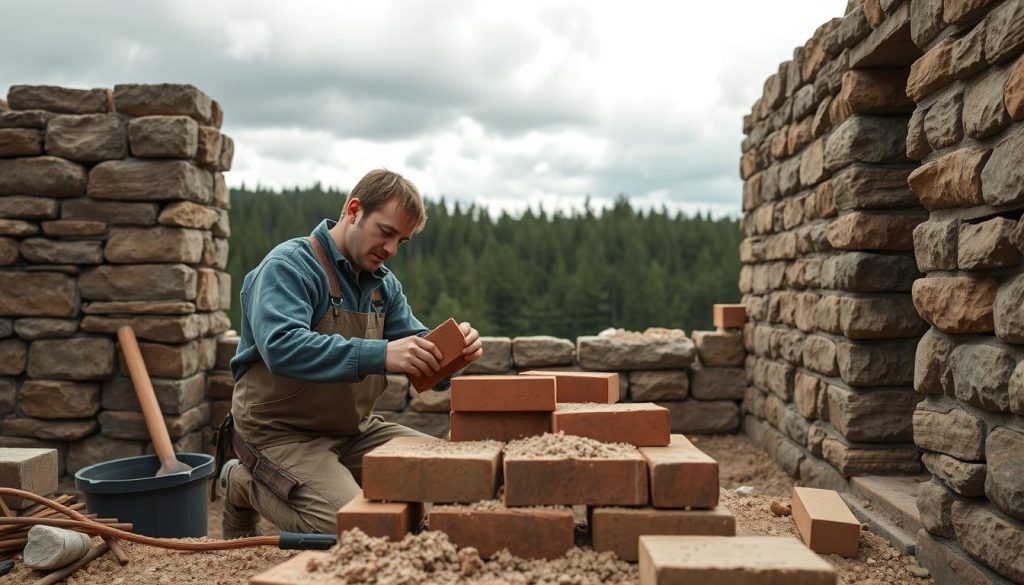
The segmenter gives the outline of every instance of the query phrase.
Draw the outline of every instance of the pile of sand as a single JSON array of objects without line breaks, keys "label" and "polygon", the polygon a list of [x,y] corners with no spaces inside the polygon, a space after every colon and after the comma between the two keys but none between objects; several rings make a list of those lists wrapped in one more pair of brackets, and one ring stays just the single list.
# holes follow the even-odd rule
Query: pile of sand
[{"label": "pile of sand", "polygon": [[602,337],[613,337],[619,339],[643,341],[647,341],[661,339],[669,339],[681,337],[686,337],[685,331],[680,329],[672,329],[656,327],[651,327],[642,332],[630,331],[623,329],[606,329],[598,334]]},{"label": "pile of sand", "polygon": [[425,456],[438,455],[479,454],[481,452],[500,450],[502,443],[494,440],[474,441],[464,441],[458,442],[439,439],[438,440],[417,442],[392,441],[374,449],[373,454],[390,455],[421,455]]},{"label": "pile of sand", "polygon": [[509,442],[504,449],[506,457],[521,458],[540,458],[544,457],[563,458],[611,458],[634,457],[639,455],[638,449],[634,446],[623,443],[604,443],[590,438],[564,434],[560,432],[556,434],[548,433]]}]

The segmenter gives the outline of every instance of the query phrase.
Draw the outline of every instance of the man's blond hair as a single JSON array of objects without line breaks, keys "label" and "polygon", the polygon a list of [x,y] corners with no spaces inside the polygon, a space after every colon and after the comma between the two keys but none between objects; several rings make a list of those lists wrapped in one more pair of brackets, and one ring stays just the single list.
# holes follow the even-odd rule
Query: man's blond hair
[{"label": "man's blond hair", "polygon": [[359,199],[364,218],[383,206],[394,198],[398,199],[400,208],[404,211],[406,218],[416,225],[415,233],[420,232],[424,227],[427,219],[425,207],[421,196],[417,189],[410,181],[399,174],[385,169],[376,169],[368,173],[359,181],[346,198],[342,213],[342,220],[350,200]]}]

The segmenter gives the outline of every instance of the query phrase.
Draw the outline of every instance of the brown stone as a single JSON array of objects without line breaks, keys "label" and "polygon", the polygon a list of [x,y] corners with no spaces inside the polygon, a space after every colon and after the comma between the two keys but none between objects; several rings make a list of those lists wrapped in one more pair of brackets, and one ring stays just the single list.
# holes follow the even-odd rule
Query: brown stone
[{"label": "brown stone", "polygon": [[1019,415],[1024,415],[1024,360],[1017,367],[1011,377],[1009,385],[1009,395],[1011,411]]},{"label": "brown stone", "polygon": [[[99,425],[104,436],[115,439],[148,440],[149,434],[141,412],[129,411],[105,410],[98,415]],[[176,440],[204,426],[209,422],[210,412],[209,402],[203,402],[196,406],[176,416],[163,416],[171,440]]]},{"label": "brown stone", "polygon": [[742,335],[736,332],[720,331],[713,332],[709,331],[694,331],[692,335],[700,361],[704,366],[715,366],[719,367],[738,366],[742,365],[745,354],[742,344]]},{"label": "brown stone", "polygon": [[64,241],[41,238],[30,238],[23,241],[20,247],[20,252],[23,257],[31,262],[57,264],[99,264],[103,262],[102,243],[97,241]]},{"label": "brown stone", "polygon": [[[139,343],[141,354],[150,376],[181,379],[192,375],[197,371],[199,355],[198,342],[194,341],[186,344],[175,344]],[[127,366],[122,363],[121,371],[128,372]]]},{"label": "brown stone", "polygon": [[66,339],[49,339],[33,341],[29,348],[27,370],[29,376],[33,378],[44,378],[78,380],[97,380],[109,377],[114,372],[114,344],[110,339],[98,337],[77,337]]},{"label": "brown stone", "polygon": [[908,123],[908,130],[906,142],[906,149],[908,158],[915,160],[921,160],[931,151],[931,147],[928,142],[924,127],[924,123],[928,109],[924,107],[918,106],[914,111]]},{"label": "brown stone", "polygon": [[79,237],[102,236],[106,236],[106,223],[98,221],[56,220],[51,221],[42,221],[41,226],[44,234],[51,237]]},{"label": "brown stone", "polygon": [[914,389],[925,394],[941,394],[945,392],[952,394],[953,390],[952,374],[949,367],[949,357],[956,345],[950,338],[934,329],[931,329],[922,337],[917,349],[914,372]]},{"label": "brown stone", "polygon": [[47,127],[45,143],[47,154],[81,162],[97,162],[124,158],[127,154],[126,134],[124,124],[118,116],[111,114],[91,114],[79,116],[67,115],[56,116],[51,119]]},{"label": "brown stone", "polygon": [[1024,474],[1024,458],[1019,457],[1024,445],[1024,434],[1002,427],[994,430],[987,438],[985,448],[987,463],[987,471],[985,483],[985,492],[989,499],[1005,512],[1019,519],[1024,519],[1024,483],[1020,482]]},{"label": "brown stone", "polygon": [[43,110],[51,112],[74,114],[103,113],[108,111],[108,89],[76,89],[44,85],[12,85],[9,90],[7,100],[11,110]]},{"label": "brown stone", "polygon": [[911,423],[911,416],[915,411],[916,404],[922,399],[921,395],[911,391],[886,390],[865,392],[846,389],[833,385],[828,385],[828,399],[830,419],[834,427],[850,441],[871,442],[911,442],[914,437],[914,428]]},{"label": "brown stone", "polygon": [[178,201],[167,205],[160,213],[157,220],[160,225],[194,228],[202,230],[209,229],[218,219],[217,211],[188,201]]},{"label": "brown stone", "polygon": [[968,343],[957,346],[951,354],[950,365],[953,378],[955,395],[961,400],[984,409],[995,411],[1009,411],[1008,383],[1017,361],[1017,354],[1001,346]]},{"label": "brown stone", "polygon": [[5,339],[0,342],[0,375],[15,376],[21,374],[25,369],[27,358],[27,347],[25,343],[19,339]]},{"label": "brown stone", "polygon": [[189,159],[195,157],[198,145],[198,124],[192,119],[186,116],[147,116],[130,120],[128,128],[130,145],[133,156],[144,158],[166,158]]},{"label": "brown stone", "polygon": [[915,0],[908,3],[910,7],[911,38],[918,47],[924,48],[945,26],[943,20],[944,0]]},{"label": "brown stone", "polygon": [[1001,217],[996,218],[976,224],[962,224],[960,228],[957,263],[961,269],[974,270],[1015,266],[1021,262],[1022,255],[1019,249],[1013,245],[1011,238],[1017,225],[1016,221]]},{"label": "brown stone", "polygon": [[922,205],[931,210],[935,209],[955,207],[968,207],[985,203],[982,194],[982,185],[984,181],[984,168],[992,152],[989,148],[969,147],[957,150],[925,164],[912,172],[908,178],[910,186],[920,199]]},{"label": "brown stone", "polygon": [[219,284],[214,270],[206,268],[201,268],[197,270],[197,291],[195,301],[197,309],[204,311],[216,310],[219,300],[220,293],[219,288]]},{"label": "brown stone", "polygon": [[913,231],[915,257],[920,271],[947,270],[957,270],[957,249],[959,237],[959,222],[955,220],[932,220],[919,224]]},{"label": "brown stone", "polygon": [[64,274],[45,272],[34,273],[0,272],[0,315],[25,317],[29,316],[72,317],[76,315],[78,304],[76,286],[76,279]]},{"label": "brown stone", "polygon": [[212,195],[213,181],[210,172],[199,168],[188,162],[172,160],[165,161],[126,160],[122,161],[109,161],[98,164],[89,173],[88,196],[98,199],[131,200],[133,201],[178,199],[204,203],[210,202]]},{"label": "brown stone", "polygon": [[224,238],[215,238],[209,237],[204,234],[204,241],[202,263],[221,270],[225,269],[227,265],[228,251],[228,240]]},{"label": "brown stone", "polygon": [[954,43],[951,56],[952,72],[957,79],[967,79],[982,71],[988,66],[984,55],[985,23],[983,22],[973,28],[965,35]]},{"label": "brown stone", "polygon": [[86,187],[86,171],[81,165],[53,156],[10,159],[0,159],[0,195],[13,195],[36,196],[59,198],[76,197],[84,194]]},{"label": "brown stone", "polygon": [[908,448],[876,448],[870,449],[854,447],[837,438],[829,437],[823,441],[822,452],[825,459],[834,466],[843,476],[869,475],[914,474],[920,470],[917,450]]},{"label": "brown stone", "polygon": [[67,470],[69,474],[75,473],[82,468],[95,463],[116,459],[143,455],[144,443],[135,441],[124,441],[108,438],[98,433],[69,445],[67,457]]},{"label": "brown stone", "polygon": [[657,402],[656,404],[669,410],[671,433],[724,433],[735,432],[739,427],[739,407],[733,400],[702,401],[698,400],[687,400],[672,402]]},{"label": "brown stone", "polygon": [[946,38],[939,42],[920,58],[912,64],[906,90],[908,96],[916,102],[920,102],[925,97],[953,80],[952,53],[954,42],[953,38]]},{"label": "brown stone", "polygon": [[986,31],[985,48],[985,55],[988,62],[994,64],[1005,61],[1019,54],[1024,45],[1024,0],[1008,0],[988,14],[985,20]]},{"label": "brown stone", "polygon": [[230,136],[222,135],[222,148],[218,163],[214,168],[219,171],[224,172],[230,171],[232,164],[234,153],[234,141]]},{"label": "brown stone", "polygon": [[44,380],[26,380],[22,385],[19,396],[19,405],[24,414],[31,417],[46,419],[77,418],[88,418],[96,415],[100,406],[99,385],[93,384]]},{"label": "brown stone", "polygon": [[985,504],[966,501],[960,501],[952,503],[952,514],[956,535],[961,546],[972,556],[980,560],[999,573],[1007,577],[1013,582],[1024,582],[1024,555],[1020,555],[1019,551],[1024,549],[1024,527],[1018,522],[1002,518],[991,511]]},{"label": "brown stone", "polygon": [[161,262],[190,264],[199,262],[202,256],[203,246],[202,232],[196,230],[167,227],[139,228],[118,227],[111,228],[105,251],[106,260],[113,263],[136,263]]},{"label": "brown stone", "polygon": [[892,339],[919,336],[928,326],[918,315],[911,298],[905,295],[893,297],[841,297],[839,309],[840,313],[840,325],[843,335],[851,339]]},{"label": "brown stone", "polygon": [[828,136],[825,151],[825,168],[830,171],[835,171],[856,162],[867,163],[892,163],[903,162],[907,160],[905,152],[907,129],[907,119],[900,117],[866,116],[853,116],[845,121]]},{"label": "brown stone", "polygon": [[997,144],[980,174],[981,190],[983,202],[993,206],[999,206],[1019,203],[1024,200],[1024,126],[1019,126],[1010,130],[1006,137]]},{"label": "brown stone", "polygon": [[11,129],[0,129],[0,157],[10,157],[33,156],[42,154],[42,133],[36,129],[13,128]]},{"label": "brown stone", "polygon": [[22,237],[34,235],[40,230],[36,224],[18,220],[0,219],[0,235],[5,236]]},{"label": "brown stone", "polygon": [[[908,176],[913,169],[909,167],[902,167],[859,165],[852,165],[834,176],[830,181],[834,206],[841,210],[914,207],[919,205],[918,196],[908,187]],[[822,217],[830,217],[824,213]]]},{"label": "brown stone", "polygon": [[638,370],[627,373],[632,399],[639,402],[646,402],[658,400],[683,400],[687,398],[689,385],[689,378],[685,370]]},{"label": "brown stone", "polygon": [[1024,57],[1020,57],[1015,63],[1010,70],[1004,89],[1004,104],[1012,120],[1017,121],[1024,120]]},{"label": "brown stone", "polygon": [[[175,415],[181,414],[204,402],[205,398],[205,376],[200,373],[183,378],[152,378],[153,390],[162,413]],[[141,412],[134,386],[129,378],[117,377],[103,383],[102,406],[105,410]],[[150,347],[150,356],[153,353]]]},{"label": "brown stone", "polygon": [[993,312],[999,282],[994,278],[974,278],[967,276],[933,277],[918,280],[914,283],[912,294],[915,306],[922,317],[934,326],[946,332],[959,334],[988,332],[994,329]]},{"label": "brown stone", "polygon": [[964,94],[960,92],[949,93],[932,103],[928,108],[924,118],[924,132],[930,147],[934,150],[940,150],[955,145],[963,139],[964,133],[963,115],[964,105]]},{"label": "brown stone", "polygon": [[5,434],[21,437],[30,437],[47,440],[66,441],[78,441],[92,434],[97,428],[96,420],[68,420],[58,421],[27,418],[8,418],[3,421]]},{"label": "brown stone", "polygon": [[129,203],[98,201],[87,198],[80,198],[61,202],[61,220],[96,221],[114,225],[118,224],[151,225],[156,223],[158,205],[150,203]]},{"label": "brown stone", "polygon": [[222,147],[222,137],[220,133],[216,128],[209,126],[200,126],[197,132],[197,146],[195,157],[197,164],[208,167],[215,165],[218,162]]},{"label": "brown stone", "polygon": [[923,453],[922,461],[931,473],[953,491],[961,495],[971,497],[984,495],[984,488],[986,472],[986,465],[982,463],[967,463],[947,455],[934,453]]},{"label": "brown stone", "polygon": [[675,369],[688,367],[696,358],[696,350],[692,341],[684,335],[640,338],[621,336],[581,336],[577,338],[577,354],[580,367],[591,370]]},{"label": "brown stone", "polygon": [[7,238],[0,238],[0,266],[8,266],[13,264],[18,260],[19,254],[19,245],[18,240]]},{"label": "brown stone", "polygon": [[[691,369],[691,388],[690,392],[696,400],[737,400],[742,399],[746,388],[745,373],[744,368],[709,368],[696,366]],[[643,400],[636,397],[635,387],[631,381],[631,394],[634,400]]]},{"label": "brown stone", "polygon": [[116,111],[133,116],[188,116],[201,124],[208,125],[213,122],[212,100],[203,92],[189,84],[127,84],[115,85],[113,96]]},{"label": "brown stone", "polygon": [[830,224],[828,230],[828,240],[833,249],[848,250],[913,250],[913,228],[927,219],[927,215],[919,214],[887,214],[864,212],[854,212],[844,214]]},{"label": "brown stone", "polygon": [[868,114],[910,113],[913,109],[915,104],[907,96],[905,90],[907,84],[908,70],[899,68],[891,69],[875,68],[877,69],[855,69],[845,72],[842,77],[842,89],[833,103],[840,103],[846,111],[846,117],[855,113]]},{"label": "brown stone", "polygon": [[930,532],[941,536],[954,537],[954,531],[952,523],[952,503],[960,498],[940,481],[933,478],[929,481],[923,482],[918,487],[917,503],[922,526]]},{"label": "brown stone", "polygon": [[51,337],[71,337],[77,330],[77,320],[71,319],[33,318],[22,318],[15,322],[14,328],[19,337],[26,340],[32,340]]},{"label": "brown stone", "polygon": [[975,82],[966,93],[964,102],[963,119],[965,129],[968,135],[974,138],[983,138],[995,134],[1010,124],[1011,120],[1009,114],[1004,106],[1003,93],[1009,71],[1008,68],[999,68],[991,71]]},{"label": "brown stone", "polygon": [[836,352],[840,375],[845,382],[851,386],[863,387],[878,386],[910,386],[913,381],[913,370],[916,353],[916,339],[890,341],[885,343],[866,343],[841,340],[836,343]]},{"label": "brown stone", "polygon": [[1024,311],[1020,311],[1024,303],[1024,274],[1018,274],[1009,278],[999,286],[993,307],[993,316],[995,323],[995,334],[1001,340],[1009,343],[1024,344]]},{"label": "brown stone", "polygon": [[148,316],[142,316],[130,318],[106,317],[90,315],[83,318],[81,324],[81,330],[92,333],[114,334],[119,327],[126,325],[132,326],[138,338],[167,343],[181,343],[189,341],[203,335],[203,320],[198,313],[189,315],[172,317]]},{"label": "brown stone", "polygon": [[182,264],[138,264],[121,266],[105,265],[85,270],[80,278],[81,294],[83,299],[98,301],[171,300],[190,300],[196,298],[197,279],[196,271]]},{"label": "brown stone", "polygon": [[42,197],[10,196],[0,197],[0,216],[12,219],[49,219],[57,216],[58,210],[58,202],[54,199]]}]

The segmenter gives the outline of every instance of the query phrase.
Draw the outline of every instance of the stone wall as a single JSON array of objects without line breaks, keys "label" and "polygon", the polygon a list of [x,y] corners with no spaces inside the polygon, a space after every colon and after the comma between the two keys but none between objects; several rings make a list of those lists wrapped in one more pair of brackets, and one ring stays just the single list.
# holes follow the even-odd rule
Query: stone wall
[{"label": "stone wall", "polygon": [[918,501],[924,527],[917,540],[922,561],[943,583],[1003,582],[994,572],[1017,583],[1024,583],[1024,361],[1024,266],[1024,223],[1020,222],[1024,201],[1024,100],[1024,0],[952,2],[914,0],[913,41],[925,54],[912,65],[906,92],[915,103],[907,141],[908,154],[922,165],[909,176],[909,184],[929,213],[928,221],[913,230],[917,266],[926,275],[913,284],[913,298],[918,312],[932,326],[918,344],[914,386],[925,398],[913,414],[915,443],[924,449],[923,463],[934,478],[922,486]]},{"label": "stone wall", "polygon": [[13,86],[0,106],[0,414],[0,446],[53,447],[60,452],[60,472],[70,474],[88,464],[112,458],[139,455],[149,448],[147,431],[117,349],[116,328],[129,323],[134,328],[172,439],[182,451],[203,451],[210,406],[206,394],[206,372],[214,367],[217,336],[230,326],[225,310],[231,303],[230,280],[226,272],[229,194],[222,173],[230,168],[234,143],[218,130],[223,117],[219,104],[190,85],[119,85],[112,89],[79,90],[45,86]]}]

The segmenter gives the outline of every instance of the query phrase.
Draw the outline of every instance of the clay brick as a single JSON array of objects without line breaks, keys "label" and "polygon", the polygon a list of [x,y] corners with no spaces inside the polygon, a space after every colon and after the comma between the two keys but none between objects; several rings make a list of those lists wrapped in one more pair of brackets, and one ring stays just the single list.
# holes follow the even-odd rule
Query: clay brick
[{"label": "clay brick", "polygon": [[861,526],[859,522],[836,491],[804,487],[794,487],[792,493],[792,512],[795,523],[804,541],[811,550],[821,554],[836,554],[853,559],[857,556]]},{"label": "clay brick", "polygon": [[619,559],[636,563],[639,558],[639,536],[644,535],[682,535],[735,536],[735,519],[731,511],[722,506],[709,510],[657,510],[650,508],[592,508],[589,519],[594,550],[598,552],[612,551]]},{"label": "clay brick", "polygon": [[549,411],[555,410],[556,387],[554,377],[528,376],[511,376],[461,376],[453,379],[451,383],[451,411],[456,412],[504,412]]},{"label": "clay brick", "polygon": [[532,436],[538,436],[551,431],[551,412],[452,412],[450,416],[450,440],[455,441],[495,440],[505,442]]},{"label": "clay brick", "polygon": [[377,502],[368,500],[361,493],[338,510],[336,515],[337,533],[340,539],[343,532],[357,527],[371,537],[385,538],[398,542],[412,530],[416,529],[422,521],[423,513],[422,507],[419,503],[399,502]]},{"label": "clay brick", "polygon": [[694,445],[683,434],[672,434],[670,445],[662,447],[641,447],[640,451],[647,461],[650,478],[651,496],[651,504],[657,508],[713,508],[718,505],[719,491],[719,470],[717,462]]},{"label": "clay brick", "polygon": [[[566,458],[506,456],[504,460],[504,477],[505,481],[504,502],[507,506],[560,505],[628,506],[645,505],[648,500],[648,476],[645,458],[638,452],[632,455],[613,458],[590,458],[570,459]],[[456,482],[458,477],[448,481]]]},{"label": "clay brick", "polygon": [[504,548],[519,558],[535,558],[554,559],[562,556],[574,546],[574,524],[572,511],[568,507],[562,510],[532,509],[476,510],[468,507],[439,506],[432,509],[429,516],[430,529],[446,533],[451,541],[459,548],[474,546],[483,558],[488,558]]},{"label": "clay brick", "polygon": [[552,413],[552,432],[563,432],[567,434],[587,437],[604,442],[628,443],[637,446],[662,446],[670,444],[670,432],[669,413],[667,409],[650,403],[630,403],[628,404],[559,404],[557,409]]},{"label": "clay brick", "polygon": [[764,536],[727,537],[723,536],[683,536],[645,535],[639,537],[639,569],[641,585],[691,585],[695,583],[724,583],[748,585],[835,585],[837,581],[836,571],[833,566],[793,538]]},{"label": "clay brick", "polygon": [[451,376],[456,372],[467,366],[470,362],[463,356],[462,352],[465,348],[465,338],[455,320],[450,318],[427,334],[424,338],[434,343],[442,353],[441,368],[433,375],[428,377],[420,376],[410,376],[410,381],[417,391],[422,392],[434,386]]},{"label": "clay brick", "polygon": [[416,437],[397,437],[363,456],[363,489],[365,497],[376,500],[415,502],[466,503],[492,499],[497,486],[502,444],[497,442],[459,443],[456,450],[453,443]]},{"label": "clay brick", "polygon": [[618,373],[590,372],[570,372],[532,370],[519,373],[523,376],[553,376],[556,380],[556,398],[558,403],[613,403],[618,402],[620,394],[619,389],[619,377]]},{"label": "clay brick", "polygon": [[[19,489],[43,496],[49,496],[58,489],[58,453],[56,449],[14,448],[0,448],[0,486]],[[29,500],[4,496],[3,501],[13,509],[23,509],[35,504]]]}]

